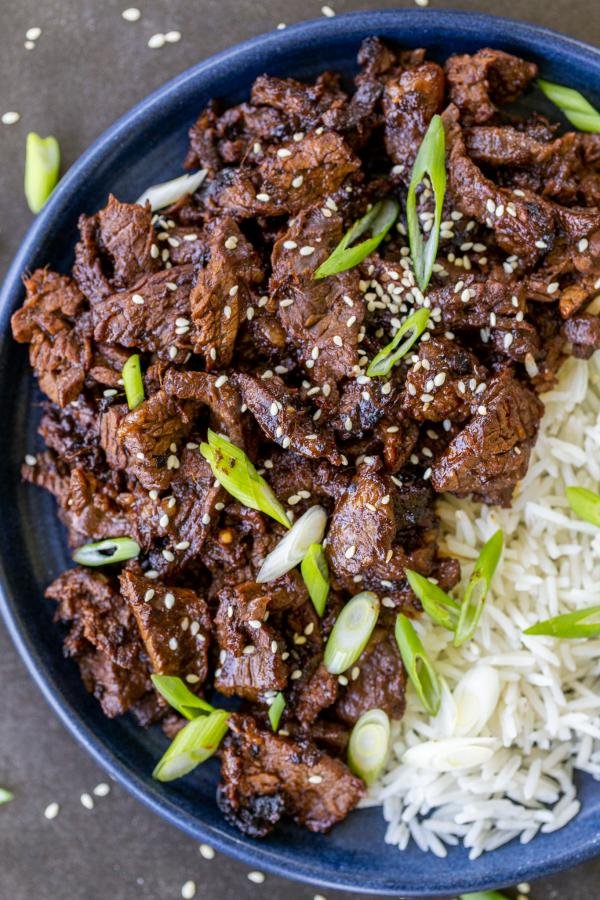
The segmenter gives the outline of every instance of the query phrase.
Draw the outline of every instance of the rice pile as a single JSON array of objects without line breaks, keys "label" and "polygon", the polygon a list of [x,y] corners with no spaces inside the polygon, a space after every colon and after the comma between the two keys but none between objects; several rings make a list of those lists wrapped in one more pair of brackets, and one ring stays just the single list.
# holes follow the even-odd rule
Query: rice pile
[{"label": "rice pile", "polygon": [[511,509],[502,510],[452,498],[439,503],[446,551],[461,559],[465,583],[481,546],[499,526],[505,533],[505,550],[474,640],[455,650],[449,632],[426,620],[416,626],[436,669],[452,691],[466,672],[481,664],[494,668],[500,678],[500,696],[494,712],[478,737],[495,738],[491,759],[468,770],[437,772],[428,767],[417,768],[402,761],[406,750],[421,742],[453,735],[452,701],[446,696],[436,720],[426,716],[411,686],[408,691],[406,716],[392,727],[392,754],[385,773],[372,789],[366,805],[381,805],[388,825],[385,841],[404,849],[412,837],[421,850],[445,857],[448,845],[463,843],[473,859],[518,837],[525,844],[538,833],[561,829],[580,809],[573,780],[574,769],[585,770],[600,780],[600,639],[564,640],[523,635],[521,631],[535,622],[600,602],[600,530],[575,518],[565,501],[565,486],[575,484],[597,490],[600,482],[600,353],[588,363],[571,359],[563,366],[557,388],[543,397],[546,412],[528,472]]}]

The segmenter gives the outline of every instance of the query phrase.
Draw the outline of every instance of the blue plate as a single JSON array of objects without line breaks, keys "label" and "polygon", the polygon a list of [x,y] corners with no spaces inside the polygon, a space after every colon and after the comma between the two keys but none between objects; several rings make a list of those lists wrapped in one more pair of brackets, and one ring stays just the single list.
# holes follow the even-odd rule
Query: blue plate
[{"label": "blue plate", "polygon": [[143,803],[186,832],[245,862],[282,875],[330,887],[412,897],[457,893],[505,885],[544,875],[575,864],[600,851],[600,786],[587,777],[580,780],[581,814],[559,833],[540,836],[527,846],[512,843],[471,863],[462,849],[453,849],[445,860],[422,854],[412,845],[403,853],[384,844],[384,823],[379,810],[356,811],[328,836],[318,836],[288,824],[262,843],[245,838],[225,823],[214,802],[218,764],[211,762],[184,779],[165,786],[151,780],[150,773],[165,744],[159,730],[143,731],[126,718],[110,721],[101,714],[98,703],[85,693],[75,663],[63,659],[58,631],[52,622],[52,605],[42,600],[44,588],[70,561],[52,499],[40,490],[19,484],[19,467],[25,453],[40,445],[36,432],[39,397],[29,370],[26,351],[10,340],[9,315],[22,300],[21,273],[47,263],[61,270],[70,268],[78,215],[102,207],[110,190],[122,199],[134,200],[147,185],[176,175],[185,151],[187,130],[208,99],[217,95],[234,104],[244,99],[254,78],[261,73],[311,78],[326,66],[352,74],[360,40],[375,33],[410,46],[424,46],[438,58],[491,45],[537,61],[544,76],[579,88],[600,103],[600,52],[572,39],[524,23],[470,13],[400,10],[359,13],[308,22],[257,38],[211,58],[174,79],[119,120],[72,167],[29,232],[6,278],[0,300],[0,457],[3,461],[1,481],[3,517],[0,529],[1,605],[7,626],[35,681],[63,722],[101,765]]}]

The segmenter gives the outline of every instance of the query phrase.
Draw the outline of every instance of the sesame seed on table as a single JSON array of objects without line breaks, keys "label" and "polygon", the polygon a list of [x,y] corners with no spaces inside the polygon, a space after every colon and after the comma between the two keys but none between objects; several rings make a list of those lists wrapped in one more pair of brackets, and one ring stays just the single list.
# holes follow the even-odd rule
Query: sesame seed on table
[{"label": "sesame seed on table", "polygon": [[[597,0],[583,0],[571,5],[541,0],[523,0],[509,9],[495,0],[334,0],[330,5],[296,0],[202,0],[202,4],[181,0],[146,0],[133,7],[126,2],[89,0],[22,0],[3,4],[1,133],[3,153],[1,193],[11,226],[1,229],[0,253],[4,272],[31,221],[22,193],[24,139],[29,130],[58,136],[65,170],[106,127],[163,82],[212,53],[257,34],[284,27],[307,17],[331,16],[366,7],[423,7],[420,14],[427,16],[429,8],[455,8],[508,14],[570,33],[590,43],[600,43]],[[354,895],[296,884],[223,857],[207,843],[199,844],[152,814],[112,782],[65,730],[29,678],[6,633],[0,625],[0,785],[13,791],[14,799],[0,809],[0,898],[47,900],[131,900],[207,897],[222,900],[267,896],[289,900],[349,900]],[[537,900],[591,900],[597,893],[600,862],[592,862],[533,885],[521,884],[509,894]],[[395,316],[424,301],[403,258],[384,286],[372,278],[360,288],[370,309],[389,309]],[[448,263],[466,271],[486,264],[486,246],[468,240],[447,255]],[[166,221],[150,253],[166,262],[180,241],[169,235]],[[455,212],[442,224],[441,241],[452,241],[460,213]],[[490,198],[486,212],[493,217],[515,216],[515,205],[498,206]],[[285,250],[310,258],[316,248],[286,241]],[[443,385],[442,373],[435,373],[427,398]],[[356,380],[369,387],[361,357]],[[168,467],[179,467],[178,447],[172,448]],[[326,219],[336,210],[335,202],[327,200],[322,211]],[[190,322],[177,319],[174,332],[184,335]],[[349,329],[354,325],[353,300],[347,297]],[[286,498],[291,508],[305,498],[299,494]],[[143,306],[144,295],[132,294],[131,303]],[[225,249],[236,250],[236,237],[225,240]],[[331,387],[325,384],[313,388],[328,397]],[[432,228],[431,215],[422,215],[423,228]],[[559,287],[550,281],[545,288],[550,297]],[[511,273],[515,260],[508,256],[503,266]],[[392,386],[386,381],[378,389],[387,396]],[[300,174],[291,182],[294,189],[303,187]],[[159,524],[167,528],[170,518],[165,510]],[[269,195],[258,191],[258,202],[269,202]],[[37,458],[28,453],[25,463],[34,467]],[[143,598],[149,603],[155,595],[151,586]],[[462,284],[461,301],[471,300]],[[164,594],[163,602],[168,609],[172,595]],[[193,242],[197,235],[185,234],[183,240]],[[262,461],[266,470],[274,466],[271,460]],[[293,141],[299,145],[304,135],[297,133]],[[197,632],[197,621],[185,626]],[[341,347],[342,334],[332,340]],[[274,377],[268,369],[262,379]],[[303,674],[295,669],[292,680]],[[577,250],[587,250],[583,240]]]}]

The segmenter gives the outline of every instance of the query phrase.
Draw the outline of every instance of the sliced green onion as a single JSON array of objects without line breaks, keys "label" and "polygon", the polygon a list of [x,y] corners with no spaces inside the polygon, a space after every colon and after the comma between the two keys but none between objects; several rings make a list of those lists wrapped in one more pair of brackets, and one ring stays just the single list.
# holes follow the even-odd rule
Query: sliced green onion
[{"label": "sliced green onion", "polygon": [[460,900],[509,900],[506,895],[496,891],[490,890],[492,891],[486,891],[464,894],[460,895]]},{"label": "sliced green onion", "polygon": [[460,608],[459,620],[455,631],[454,646],[459,647],[473,636],[479,622],[491,581],[500,559],[503,547],[503,532],[499,529],[484,545],[477,559]]},{"label": "sliced green onion", "polygon": [[389,751],[390,739],[390,722],[386,713],[380,709],[372,709],[360,716],[353,728],[350,737],[348,747],[348,765],[352,772],[361,778],[368,785],[372,784],[378,777],[384,768]]},{"label": "sliced green onion", "polygon": [[410,586],[422,605],[424,610],[435,623],[451,631],[455,632],[459,619],[460,605],[436,584],[413,570],[406,569],[405,574]]},{"label": "sliced green onion", "polygon": [[[427,326],[430,315],[430,310],[424,307],[408,317],[402,324],[396,333],[392,341],[375,356],[366,371],[369,377],[387,375],[395,364],[400,360],[423,334]],[[405,340],[400,343],[404,336]]]},{"label": "sliced green onion", "polygon": [[0,805],[11,802],[13,798],[13,793],[9,790],[4,788],[0,788]]},{"label": "sliced green onion", "polygon": [[376,624],[379,615],[380,605],[377,597],[373,592],[365,591],[354,596],[342,609],[329,636],[324,653],[324,661],[326,669],[333,674],[341,674],[353,665],[363,652]]},{"label": "sliced green onion", "polygon": [[579,91],[538,78],[537,85],[547,98],[551,100],[563,113],[569,122],[581,131],[600,133],[600,113]]},{"label": "sliced green onion", "polygon": [[430,715],[435,716],[439,710],[442,696],[442,686],[422,643],[410,620],[404,614],[398,614],[395,627],[395,636],[406,671],[425,709]]},{"label": "sliced green onion", "polygon": [[256,577],[256,583],[266,583],[277,579],[302,562],[311,545],[322,540],[327,522],[327,512],[323,507],[316,505],[311,507],[298,519],[264,560]]},{"label": "sliced green onion", "polygon": [[527,629],[524,633],[528,635],[545,635],[557,638],[570,639],[600,636],[600,604],[578,610],[574,612],[561,615],[539,622]]},{"label": "sliced green onion", "polygon": [[278,692],[273,702],[269,707],[268,714],[271,725],[274,732],[277,732],[284,709],[285,709],[286,703],[284,696],[281,692]]},{"label": "sliced green onion", "polygon": [[105,539],[101,541],[80,546],[73,554],[73,560],[81,565],[90,566],[98,566],[125,561],[137,557],[141,551],[138,543],[129,537],[117,537]]},{"label": "sliced green onion", "polygon": [[185,174],[169,181],[151,186],[145,190],[137,200],[136,204],[144,206],[146,202],[150,203],[152,211],[160,210],[175,203],[180,199],[195,192],[207,176],[207,169],[201,169],[194,173]]},{"label": "sliced green onion", "polygon": [[134,354],[127,359],[122,369],[122,378],[129,410],[133,410],[143,402],[145,398],[144,388],[141,370],[139,354]]},{"label": "sliced green onion", "polygon": [[247,455],[239,448],[224,437],[208,429],[208,444],[202,443],[199,450],[209,463],[215,477],[224,488],[243,505],[260,511],[270,516],[285,527],[290,529],[290,522],[283,507],[268,484],[258,473]]},{"label": "sliced green onion", "polygon": [[566,495],[571,508],[580,519],[591,523],[600,527],[600,494],[582,487],[566,487]]},{"label": "sliced green onion", "polygon": [[154,769],[153,776],[156,780],[163,782],[174,780],[187,774],[214,754],[228,729],[229,712],[224,710],[216,710],[209,714],[196,718],[188,723],[176,736],[163,756]]},{"label": "sliced green onion", "polygon": [[319,616],[323,616],[330,587],[328,565],[322,545],[318,543],[313,543],[301,563],[301,573],[314,607]]},{"label": "sliced green onion", "polygon": [[60,149],[57,139],[51,136],[43,138],[31,131],[27,136],[24,184],[25,195],[31,212],[37,214],[45,204],[51,194],[59,179],[60,159]]},{"label": "sliced green onion", "polygon": [[180,677],[152,674],[151,679],[155,688],[170,705],[186,718],[190,720],[215,711],[213,707],[206,701],[192,693]]},{"label": "sliced green onion", "polygon": [[[354,223],[331,254],[319,267],[314,274],[314,278],[319,279],[334,275],[347,270],[357,265],[376,249],[388,232],[397,217],[400,205],[393,198],[388,198],[375,204],[361,219]],[[352,247],[353,242],[370,230],[372,237]]]},{"label": "sliced green onion", "polygon": [[[421,144],[414,164],[406,202],[406,208],[409,242],[416,279],[421,291],[425,290],[430,280],[437,253],[444,198],[446,185],[445,148],[445,134],[441,116],[435,115],[432,119]],[[433,224],[426,243],[424,242],[417,211],[416,192],[425,175],[429,176],[435,199],[435,208]]]}]

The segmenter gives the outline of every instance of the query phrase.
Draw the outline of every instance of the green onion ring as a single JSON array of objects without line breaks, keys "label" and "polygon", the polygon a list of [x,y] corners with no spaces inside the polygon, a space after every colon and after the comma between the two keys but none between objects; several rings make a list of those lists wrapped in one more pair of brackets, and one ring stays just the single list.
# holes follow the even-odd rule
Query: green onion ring
[{"label": "green onion ring", "polygon": [[137,557],[140,552],[140,545],[130,537],[118,537],[105,539],[101,541],[80,546],[73,554],[73,560],[81,565],[93,567],[125,561]]},{"label": "green onion ring", "polygon": [[435,716],[439,711],[442,695],[442,688],[440,680],[410,620],[404,614],[398,614],[395,627],[395,636],[406,671],[425,709],[431,716]]},{"label": "green onion ring", "polygon": [[[314,279],[320,279],[343,272],[359,264],[371,253],[376,249],[387,234],[397,217],[399,210],[399,204],[392,198],[388,198],[375,204],[361,219],[354,223],[331,254],[318,268],[314,274]],[[367,231],[371,231],[373,236],[357,245],[349,246]]]},{"label": "green onion ring", "polygon": [[390,738],[390,722],[386,713],[380,709],[372,709],[361,715],[355,724],[350,736],[348,748],[348,765],[352,772],[360,777],[368,785],[372,784],[380,775],[384,767],[389,752]]},{"label": "green onion ring", "polygon": [[376,624],[379,615],[380,605],[377,597],[373,592],[365,591],[354,596],[341,610],[330,634],[324,652],[324,661],[326,669],[332,674],[341,674],[354,664],[365,648]]}]

